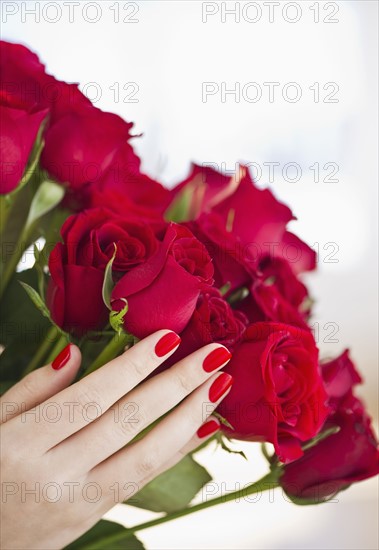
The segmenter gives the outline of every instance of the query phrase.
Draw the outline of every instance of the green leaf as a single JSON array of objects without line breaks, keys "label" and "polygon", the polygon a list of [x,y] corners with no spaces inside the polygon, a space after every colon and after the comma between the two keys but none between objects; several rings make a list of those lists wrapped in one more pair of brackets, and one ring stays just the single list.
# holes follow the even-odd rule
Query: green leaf
[{"label": "green leaf", "polygon": [[107,520],[100,520],[96,525],[74,542],[66,546],[64,550],[144,550],[144,546],[134,535],[130,535],[127,529],[121,525]]},{"label": "green leaf", "polygon": [[33,303],[42,314],[45,317],[49,320],[51,324],[55,326],[59,334],[65,336],[69,342],[68,334],[59,327],[52,319],[50,315],[50,312],[42,298],[35,289],[23,281],[18,281],[25,290]]},{"label": "green leaf", "polygon": [[44,296],[45,292],[45,277],[44,268],[45,266],[44,255],[40,252],[36,243],[34,243],[33,246],[35,262],[34,267],[36,270],[38,277],[38,288],[40,296]]},{"label": "green leaf", "polygon": [[102,297],[104,302],[108,309],[112,311],[111,300],[111,296],[114,286],[112,275],[112,268],[114,260],[116,256],[117,251],[117,247],[114,242],[114,253],[112,257],[109,261],[107,265],[105,270],[102,291]]},{"label": "green leaf", "polygon": [[0,355],[0,370],[2,380],[14,381],[21,377],[22,373],[41,344],[48,336],[52,323],[37,309],[32,301],[20,287],[20,280],[35,288],[38,284],[36,270],[29,269],[15,274],[11,280],[6,292],[3,296],[1,303],[0,336],[0,344],[6,347]]},{"label": "green leaf", "polygon": [[111,326],[114,330],[115,332],[119,334],[121,333],[123,329],[124,319],[123,319],[128,310],[128,303],[126,299],[122,298],[121,300],[125,302],[125,305],[123,309],[118,312],[112,310],[109,315],[109,321]]},{"label": "green leaf", "polygon": [[47,307],[41,297],[37,292],[36,290],[26,283],[20,281],[21,286],[23,287],[34,304],[39,310],[41,313],[53,323],[50,316],[50,313]]},{"label": "green leaf", "polygon": [[170,513],[185,508],[192,500],[202,487],[212,479],[206,469],[200,465],[190,456],[185,456],[179,463],[169,470],[160,475],[148,484],[131,499],[126,503],[133,506],[156,512],[163,512]]},{"label": "green leaf", "polygon": [[65,190],[63,186],[50,180],[45,180],[38,188],[33,198],[26,223],[26,231],[40,218],[46,214],[59,204],[65,194]]}]

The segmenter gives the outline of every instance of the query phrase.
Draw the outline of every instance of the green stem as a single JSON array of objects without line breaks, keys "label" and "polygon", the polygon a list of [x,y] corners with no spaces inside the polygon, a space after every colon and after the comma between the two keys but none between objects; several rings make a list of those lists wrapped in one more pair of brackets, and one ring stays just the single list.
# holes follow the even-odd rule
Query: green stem
[{"label": "green stem", "polygon": [[84,376],[96,370],[117,356],[125,347],[129,343],[133,342],[133,336],[129,334],[125,333],[117,334],[116,332],[113,338],[88,368],[85,372]]},{"label": "green stem", "polygon": [[278,480],[282,469],[278,468],[271,471],[258,481],[240,490],[206,501],[204,501],[198,504],[166,515],[144,523],[139,524],[125,531],[112,535],[106,536],[89,545],[81,547],[81,550],[101,550],[105,548],[111,548],[113,544],[125,539],[125,536],[132,536],[137,532],[196,512],[208,508],[227,502],[244,498],[248,496],[275,488],[279,486]]},{"label": "green stem", "polygon": [[164,516],[135,526],[129,529],[130,534],[134,534],[135,532],[155,526],[184,516],[195,512],[227,502],[244,498],[247,496],[268,490],[278,486],[279,473],[276,471],[271,471],[258,481],[240,490],[220,496],[187,508],[168,514]]},{"label": "green stem", "polygon": [[63,349],[68,343],[69,341],[67,335],[62,334],[58,339],[53,347],[50,351],[49,355],[48,355],[46,360],[46,364],[48,364],[54,360],[55,358]]},{"label": "green stem", "polygon": [[16,247],[8,262],[6,264],[3,273],[1,274],[0,287],[0,300],[4,292],[17,268],[18,264],[21,259],[23,254],[27,247],[27,243],[30,236],[30,232],[29,229],[24,228],[18,240],[17,239]]},{"label": "green stem", "polygon": [[46,335],[43,339],[37,351],[23,372],[23,377],[34,370],[41,365],[45,357],[53,344],[57,338],[57,330],[56,326],[52,326]]},{"label": "green stem", "polygon": [[12,200],[10,196],[8,195],[0,195],[0,234],[1,236],[4,232],[7,222],[12,205]]}]

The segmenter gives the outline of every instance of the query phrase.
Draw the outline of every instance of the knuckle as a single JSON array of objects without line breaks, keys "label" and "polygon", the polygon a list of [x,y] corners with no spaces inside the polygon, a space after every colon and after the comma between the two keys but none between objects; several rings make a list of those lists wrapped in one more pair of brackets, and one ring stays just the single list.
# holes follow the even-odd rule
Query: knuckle
[{"label": "knuckle", "polygon": [[34,373],[29,373],[24,379],[23,377],[22,386],[22,391],[24,398],[28,399],[29,398],[35,399],[37,394],[39,390],[36,383]]},{"label": "knuckle", "polygon": [[120,416],[118,426],[119,430],[123,436],[129,437],[129,436],[139,432],[145,426],[146,422],[146,416],[139,405],[136,403],[127,403],[123,408],[123,410]]},{"label": "knuckle", "polygon": [[181,393],[183,393],[188,394],[192,392],[194,388],[194,383],[192,379],[193,378],[188,375],[188,371],[183,369],[176,369],[178,371],[174,372],[175,377],[175,381]]},{"label": "knuckle", "polygon": [[138,464],[136,470],[138,476],[144,478],[149,475],[153,473],[160,465],[159,454],[157,451],[151,451],[146,454]]},{"label": "knuckle", "polygon": [[132,373],[134,372],[136,376],[138,379],[142,378],[142,379],[146,377],[147,373],[147,369],[146,366],[147,362],[145,360],[142,362],[137,361],[134,357],[134,354],[130,353],[130,354],[126,353],[125,358],[125,365],[126,369]]},{"label": "knuckle", "polygon": [[96,405],[102,412],[102,407],[103,399],[100,391],[94,386],[90,386],[88,385],[75,392],[74,396],[73,401],[79,408],[81,412],[85,411],[89,405]]}]

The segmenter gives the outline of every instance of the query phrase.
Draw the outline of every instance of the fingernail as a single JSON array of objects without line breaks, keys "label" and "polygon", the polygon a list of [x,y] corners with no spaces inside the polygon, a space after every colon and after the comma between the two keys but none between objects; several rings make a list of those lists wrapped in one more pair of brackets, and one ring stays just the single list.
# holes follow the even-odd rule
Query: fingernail
[{"label": "fingernail", "polygon": [[55,370],[59,370],[66,365],[69,360],[71,356],[71,349],[70,351],[71,344],[68,344],[57,356],[52,363],[52,368]]},{"label": "fingernail", "polygon": [[212,384],[209,390],[209,398],[212,403],[217,402],[226,392],[231,386],[233,382],[233,377],[229,374],[223,372]]},{"label": "fingernail", "polygon": [[178,346],[182,339],[174,332],[169,332],[162,337],[157,343],[155,347],[155,352],[158,357],[163,357],[171,351]]},{"label": "fingernail", "polygon": [[214,420],[209,420],[200,427],[197,431],[197,436],[200,438],[204,438],[219,430],[220,426],[220,424]]},{"label": "fingernail", "polygon": [[223,347],[219,347],[210,352],[204,360],[203,363],[203,369],[208,373],[213,371],[220,367],[230,360],[231,356],[232,356],[228,349]]}]

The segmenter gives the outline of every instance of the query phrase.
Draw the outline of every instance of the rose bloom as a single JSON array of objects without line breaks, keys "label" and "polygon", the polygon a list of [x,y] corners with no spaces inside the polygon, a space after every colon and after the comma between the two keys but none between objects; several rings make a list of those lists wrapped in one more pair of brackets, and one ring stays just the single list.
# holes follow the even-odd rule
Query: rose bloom
[{"label": "rose bloom", "polygon": [[378,442],[371,425],[371,420],[366,411],[363,403],[353,395],[353,387],[361,380],[346,350],[340,357],[322,365],[322,372],[332,411],[321,430],[338,429],[337,433],[333,433],[304,452],[304,456],[298,460],[286,466],[280,482],[287,494],[296,502],[304,502],[315,503],[324,501],[355,482],[369,478],[379,473],[379,451]]},{"label": "rose bloom", "polygon": [[53,76],[46,74],[44,65],[39,60],[37,56],[27,48],[19,44],[14,44],[0,40],[1,103],[14,108],[19,108],[32,113],[48,108],[50,113],[50,120],[52,124],[59,118],[73,108],[79,106],[91,105],[90,101],[80,92],[76,84],[71,84],[57,80]]},{"label": "rose bloom", "polygon": [[250,441],[272,442],[281,461],[288,462],[302,456],[301,442],[309,440],[318,433],[329,411],[326,402],[327,397],[318,365],[318,352],[311,332],[295,327],[277,323],[255,323],[248,327],[241,342],[234,351],[232,359],[224,369],[234,377],[233,387],[219,407],[219,412],[231,425],[233,429],[223,426],[225,433],[232,438]]},{"label": "rose bloom", "polygon": [[47,129],[45,136],[46,143],[42,153],[41,160],[42,165],[54,178],[63,183],[68,182],[74,191],[88,182],[98,180],[110,166],[119,149],[124,145],[131,136],[130,131],[134,124],[125,122],[122,118],[112,113],[104,112],[91,105],[77,105],[61,117]]},{"label": "rose bloom", "polygon": [[106,266],[117,248],[112,270],[115,285],[112,294],[112,307],[117,311],[123,308],[127,299],[129,309],[124,318],[126,330],[141,338],[161,328],[170,328],[180,333],[190,319],[201,291],[212,283],[213,267],[210,258],[202,244],[186,228],[176,224],[168,224],[163,241],[159,240],[148,225],[133,218],[122,217],[106,209],[94,208],[72,216],[65,223],[61,231],[63,242],[56,245],[50,255],[49,262],[51,277],[48,289],[48,304],[54,321],[66,330],[81,334],[89,330],[101,329],[105,326],[109,313],[102,299],[102,288]]},{"label": "rose bloom", "polygon": [[195,221],[187,222],[186,224],[200,241],[205,245],[213,260],[215,272],[215,284],[219,289],[228,284],[227,296],[239,288],[245,286],[249,285],[252,279],[252,274],[255,273],[255,266],[252,266],[249,258],[246,254],[244,248],[233,233],[227,231],[223,220],[221,216],[213,212],[201,214]]},{"label": "rose bloom", "polygon": [[166,227],[167,223],[164,219],[164,214],[170,200],[170,193],[164,186],[140,171],[141,162],[129,143],[124,143],[118,151],[109,167],[101,177],[92,182],[88,182],[69,195],[69,205],[74,211],[79,211],[85,208],[104,207],[122,216],[127,212],[128,217],[132,217],[149,224],[157,232],[163,232]]},{"label": "rose bloom", "polygon": [[134,335],[142,338],[153,332],[162,328],[168,328],[178,333],[182,331],[189,321],[195,309],[197,301],[201,292],[213,284],[213,267],[211,259],[205,247],[194,236],[188,228],[171,222],[168,226],[159,250],[153,257],[136,268],[126,273],[116,284],[112,293],[112,307],[119,312],[123,307],[126,299],[130,307],[124,318],[125,328]]},{"label": "rose bloom", "polygon": [[[89,181],[96,181],[107,171],[120,148],[131,138],[130,132],[132,125],[113,113],[106,113],[97,108],[81,93],[76,84],[70,84],[56,80],[53,76],[46,74],[45,68],[36,55],[23,46],[2,41],[0,45],[1,91],[0,104],[8,107],[20,109],[31,115],[48,108],[49,115],[44,134],[45,145],[41,157],[41,167],[59,182],[68,184],[72,189],[77,189]],[[34,121],[31,118],[30,122],[32,131]],[[10,157],[10,162],[14,162],[14,155]]]},{"label": "rose bloom", "polygon": [[47,114],[47,110],[41,110],[33,113],[21,108],[12,108],[4,106],[0,103],[0,124],[1,128],[0,147],[0,163],[1,167],[0,178],[0,195],[9,193],[17,188],[25,172],[30,155],[40,127]]},{"label": "rose bloom", "polygon": [[222,344],[232,352],[241,339],[246,329],[248,322],[247,318],[242,312],[234,311],[229,304],[220,293],[218,289],[209,286],[200,294],[194,311],[188,323],[184,329],[180,334],[181,338],[181,344],[172,356],[159,368],[154,371],[154,375],[166,369],[203,346],[213,342]]},{"label": "rose bloom", "polygon": [[113,266],[114,278],[119,278],[126,272],[145,262],[157,251],[160,244],[153,232],[146,224],[118,216],[104,209],[96,208],[69,217],[63,226],[61,232],[63,243],[58,243],[52,251],[49,258],[49,266],[51,277],[48,288],[47,301],[54,321],[65,330],[81,334],[89,330],[101,329],[105,326],[109,313],[102,299],[102,288],[105,269],[117,246],[117,251]]},{"label": "rose bloom", "polygon": [[273,258],[266,256],[260,262],[257,270],[248,287],[249,292],[247,296],[234,304],[234,308],[244,312],[250,322],[267,321],[279,322],[309,330],[307,323],[310,313],[311,300],[306,287],[298,278],[287,261],[281,258]]},{"label": "rose bloom", "polygon": [[[178,201],[182,196],[190,199],[188,211],[182,221],[197,220],[204,213],[217,213],[224,230],[232,234],[237,241],[239,261],[248,262],[251,267],[255,266],[263,256],[268,255],[283,258],[290,262],[292,268],[295,273],[315,269],[316,255],[314,251],[297,237],[288,231],[286,227],[289,221],[295,219],[290,209],[276,199],[269,189],[262,190],[256,187],[247,167],[241,166],[234,176],[228,176],[219,172],[210,166],[203,166],[193,165],[192,170],[188,178],[176,186],[172,191],[173,201]],[[220,242],[220,237],[216,237],[216,242]],[[226,240],[222,239],[223,243],[227,244]]]}]

